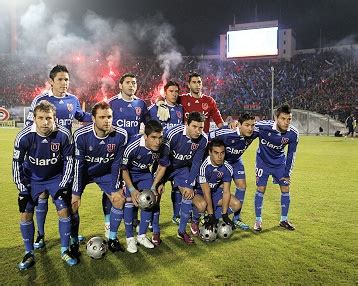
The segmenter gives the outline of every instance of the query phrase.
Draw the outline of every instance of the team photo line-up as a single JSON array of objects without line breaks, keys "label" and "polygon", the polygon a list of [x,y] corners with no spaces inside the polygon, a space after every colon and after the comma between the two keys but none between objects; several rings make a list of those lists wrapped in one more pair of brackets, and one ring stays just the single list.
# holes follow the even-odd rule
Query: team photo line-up
[{"label": "team photo line-up", "polygon": [[[113,252],[126,251],[136,253],[140,245],[146,248],[158,247],[161,243],[160,228],[160,203],[165,183],[170,186],[173,209],[172,222],[178,225],[177,236],[187,245],[195,244],[192,236],[201,236],[202,240],[210,241],[210,234],[217,228],[218,219],[231,229],[249,230],[250,226],[242,220],[240,212],[245,198],[246,184],[245,170],[241,156],[257,137],[260,143],[256,154],[256,192],[254,198],[255,213],[254,232],[263,231],[262,209],[265,190],[270,174],[281,191],[281,217],[278,225],[290,231],[296,229],[288,219],[290,203],[290,178],[294,164],[299,135],[297,129],[291,125],[292,115],[289,105],[282,105],[275,111],[275,120],[255,121],[255,117],[247,112],[226,127],[214,99],[202,93],[202,81],[199,73],[191,73],[188,78],[189,93],[180,95],[180,88],[177,82],[169,80],[164,87],[164,96],[148,108],[144,101],[135,96],[137,85],[136,75],[127,72],[119,80],[120,93],[107,100],[96,103],[89,114],[81,110],[78,98],[68,92],[70,78],[68,69],[62,65],[55,65],[48,76],[51,89],[34,98],[24,127],[16,136],[13,155],[13,180],[19,190],[18,203],[20,214],[20,229],[25,248],[25,254],[18,266],[18,270],[27,270],[35,264],[35,250],[45,247],[45,222],[48,209],[48,200],[50,195],[57,211],[60,240],[60,253],[62,260],[71,266],[80,263],[80,241],[84,238],[79,233],[81,198],[87,184],[96,183],[103,192],[102,202],[108,248]],[[126,248],[119,242],[117,231],[123,219],[126,238]],[[87,123],[72,133],[73,119]],[[219,129],[209,131],[210,121],[214,121]],[[230,193],[232,179],[235,185],[235,194]],[[34,212],[37,226],[37,236],[35,240]],[[152,237],[146,236],[150,227],[152,231]],[[186,229],[189,222],[190,232]]]}]

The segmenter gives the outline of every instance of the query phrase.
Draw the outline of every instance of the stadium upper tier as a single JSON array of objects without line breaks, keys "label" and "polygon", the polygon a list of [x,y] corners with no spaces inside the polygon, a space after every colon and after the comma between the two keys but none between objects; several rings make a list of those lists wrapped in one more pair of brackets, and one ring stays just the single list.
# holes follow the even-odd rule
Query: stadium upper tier
[{"label": "stadium upper tier", "polygon": [[[189,73],[197,70],[202,76],[204,89],[204,93],[212,96],[216,101],[223,115],[235,115],[249,110],[260,116],[269,116],[271,104],[271,66],[274,66],[274,104],[278,105],[286,101],[295,108],[309,110],[330,115],[342,120],[358,105],[357,93],[358,89],[358,79],[357,62],[350,50],[343,53],[329,51],[313,54],[297,55],[290,61],[235,61],[203,60],[197,57],[183,57],[181,63],[174,69],[170,70],[169,79],[175,79],[181,84],[181,92],[187,92],[186,80]],[[97,101],[118,93],[118,79],[123,72],[131,71],[138,75],[138,88],[137,95],[149,103],[154,101],[158,95],[162,85],[163,69],[155,58],[142,58],[122,57],[119,66],[109,65],[105,57],[101,59],[73,59],[64,61],[70,71],[70,92],[77,95],[81,102],[85,100],[87,108]],[[29,105],[34,97],[46,88],[47,72],[50,61],[41,57],[26,58],[18,56],[3,56],[0,62],[0,71],[2,78],[0,85],[0,104],[8,108],[21,105]]]}]

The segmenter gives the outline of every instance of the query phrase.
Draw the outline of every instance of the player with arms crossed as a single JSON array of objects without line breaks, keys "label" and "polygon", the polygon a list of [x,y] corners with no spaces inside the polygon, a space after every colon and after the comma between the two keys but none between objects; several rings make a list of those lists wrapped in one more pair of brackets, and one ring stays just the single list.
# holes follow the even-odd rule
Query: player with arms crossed
[{"label": "player with arms crossed", "polygon": [[71,223],[70,213],[68,207],[70,193],[68,189],[72,175],[73,157],[73,148],[71,134],[67,129],[55,123],[56,109],[50,102],[42,100],[33,108],[34,116],[34,124],[26,127],[17,135],[14,145],[13,168],[13,179],[19,191],[19,195],[18,199],[20,215],[20,228],[25,247],[25,256],[18,266],[19,270],[26,270],[35,264],[34,251],[34,227],[33,216],[34,208],[41,193],[49,193],[53,199],[57,212],[59,220],[59,228],[61,247],[61,257],[70,266],[78,264],[78,262],[71,254],[69,250],[69,246]]},{"label": "player with arms crossed", "polygon": [[95,182],[110,200],[112,205],[110,212],[110,230],[108,243],[109,249],[113,252],[120,251],[124,251],[117,237],[117,233],[119,225],[123,217],[123,206],[125,201],[121,184],[120,166],[125,146],[128,138],[127,133],[124,129],[118,127],[112,126],[113,114],[112,110],[109,104],[105,102],[100,102],[93,105],[92,112],[93,124],[85,126],[79,129],[74,133],[75,149],[75,156],[74,179],[72,191],[72,210],[73,224],[71,234],[71,250],[78,258],[79,254],[79,245],[77,240],[79,225],[79,217],[78,210],[81,204],[81,197],[87,184]]},{"label": "player with arms crossed", "polygon": [[[182,105],[178,103],[179,90],[179,84],[174,81],[169,81],[164,87],[165,100],[157,102],[157,104],[152,105],[149,109],[150,116],[152,119],[156,119],[160,121],[163,127],[164,132],[165,131],[172,127],[183,124],[184,120],[184,113]],[[178,188],[172,187],[171,197],[173,206],[173,223],[179,224],[180,220],[179,215],[180,206],[182,198],[181,194]]]},{"label": "player with arms crossed", "polygon": [[[256,156],[256,180],[257,190],[255,194],[255,209],[256,221],[254,225],[254,230],[259,232],[262,231],[262,216],[261,218],[264,194],[266,189],[268,178],[271,174],[275,183],[279,184],[281,191],[281,213],[280,226],[289,230],[295,230],[295,228],[288,220],[288,214],[290,203],[290,179],[295,159],[297,146],[299,139],[299,133],[297,129],[291,125],[292,117],[291,108],[287,105],[282,105],[275,111],[275,120],[260,121],[255,124],[254,135],[259,137],[259,147]],[[288,146],[287,154],[285,154],[284,148]]]},{"label": "player with arms crossed", "polygon": [[[109,99],[108,102],[111,106],[113,111],[113,125],[120,127],[126,130],[128,134],[128,138],[138,135],[140,132],[141,123],[145,123],[148,118],[148,111],[146,103],[142,100],[135,96],[137,89],[137,79],[135,74],[131,73],[125,73],[120,77],[119,83],[120,93]],[[109,219],[109,211],[111,207],[110,202],[107,197],[103,195],[102,204],[105,217],[105,224],[106,236],[108,235]]]},{"label": "player with arms crossed", "polygon": [[205,118],[203,114],[198,112],[193,112],[189,114],[186,125],[179,125],[168,130],[164,137],[165,144],[163,153],[159,162],[158,173],[161,174],[162,170],[166,170],[163,181],[173,181],[175,187],[178,187],[182,195],[182,200],[180,210],[180,220],[178,232],[178,237],[182,239],[188,244],[193,244],[194,240],[186,233],[186,226],[188,221],[194,204],[199,212],[204,212],[206,208],[205,200],[200,196],[196,195],[193,189],[195,185],[196,179],[199,173],[200,166],[204,155],[208,140],[206,135],[203,131]]},{"label": "player with arms crossed", "polygon": [[[31,125],[34,120],[34,116],[33,111],[36,105],[42,100],[46,100],[54,105],[56,109],[56,123],[65,127],[71,132],[72,128],[73,120],[76,119],[81,122],[91,122],[91,114],[81,110],[80,103],[77,97],[67,92],[70,81],[70,75],[66,66],[62,65],[55,65],[49,73],[49,82],[51,86],[51,89],[42,94],[35,97],[31,104],[29,113],[26,121],[26,125]],[[38,235],[34,245],[35,249],[39,249],[45,247],[44,235],[45,233],[44,228],[46,217],[48,210],[48,195],[42,194],[38,200],[38,204],[35,208],[36,212],[36,218],[38,231]]]},{"label": "player with arms crossed", "polygon": [[248,113],[244,113],[238,120],[239,124],[236,130],[232,129],[223,128],[210,132],[209,136],[209,140],[213,140],[214,138],[221,139],[225,144],[225,151],[226,149],[225,160],[233,167],[233,179],[236,187],[235,196],[241,203],[241,208],[236,212],[235,212],[233,220],[236,226],[243,230],[248,230],[249,226],[240,219],[240,214],[244,200],[246,189],[246,179],[244,165],[241,156],[249,146],[254,139],[253,135],[255,120],[254,116]]},{"label": "player with arms crossed", "polygon": [[230,212],[237,212],[241,207],[241,203],[237,198],[230,193],[231,182],[233,174],[233,170],[230,164],[224,160],[225,158],[225,146],[223,141],[219,139],[212,139],[208,145],[209,155],[203,162],[200,168],[199,178],[198,180],[207,205],[207,211],[208,215],[206,223],[206,228],[210,227],[212,230],[216,223],[215,211],[221,206],[221,216],[224,222],[234,228],[235,226],[228,216]]}]

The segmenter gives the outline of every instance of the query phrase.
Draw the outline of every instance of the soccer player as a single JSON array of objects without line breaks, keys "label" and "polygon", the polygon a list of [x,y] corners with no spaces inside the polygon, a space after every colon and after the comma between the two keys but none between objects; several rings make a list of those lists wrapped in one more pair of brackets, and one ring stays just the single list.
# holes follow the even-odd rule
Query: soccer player
[{"label": "soccer player", "polygon": [[207,144],[208,140],[206,135],[203,131],[205,118],[203,114],[198,112],[193,112],[189,114],[186,125],[179,125],[172,128],[167,131],[164,137],[165,144],[163,153],[159,162],[158,174],[164,169],[166,172],[163,181],[173,181],[174,186],[179,188],[182,195],[182,200],[180,210],[180,220],[178,232],[178,237],[182,239],[188,244],[193,244],[194,240],[186,233],[186,227],[192,208],[193,203],[199,212],[204,212],[206,208],[205,200],[202,197],[195,194],[193,189],[197,177]]},{"label": "soccer player", "polygon": [[[156,119],[160,121],[163,127],[164,131],[168,130],[170,128],[183,123],[184,119],[184,115],[183,108],[181,104],[177,103],[180,89],[178,83],[174,81],[168,81],[164,88],[165,97],[165,101],[160,101],[152,105],[149,109],[150,116],[152,119]],[[180,206],[182,198],[179,189],[172,186],[171,196],[173,207],[173,217],[172,219],[173,223],[179,224],[180,219],[179,214]]]},{"label": "soccer player", "polygon": [[[255,124],[254,135],[259,137],[259,147],[256,156],[256,180],[257,190],[255,194],[255,207],[256,221],[254,225],[254,230],[259,232],[262,231],[262,211],[264,194],[266,189],[268,178],[271,174],[275,182],[279,184],[281,191],[281,213],[280,226],[289,230],[295,230],[295,227],[288,220],[288,213],[290,205],[290,179],[295,159],[297,146],[299,139],[299,133],[297,129],[291,125],[292,117],[291,108],[287,105],[282,105],[275,111],[275,121],[272,120],[260,121]],[[288,146],[287,153],[283,150]]]},{"label": "soccer player", "polygon": [[354,137],[354,131],[356,123],[354,116],[353,112],[352,114],[351,112],[350,116],[347,117],[345,121],[346,127],[348,130],[347,135],[346,133],[345,137],[349,136],[350,133],[352,138]]},{"label": "soccer player", "polygon": [[22,261],[18,265],[19,270],[26,270],[35,264],[34,251],[34,226],[33,217],[34,207],[37,203],[39,196],[44,192],[50,194],[56,207],[59,220],[59,228],[61,247],[61,257],[70,266],[78,264],[77,258],[73,257],[69,250],[69,237],[71,226],[71,219],[68,207],[69,188],[71,179],[73,160],[73,148],[71,134],[67,129],[55,123],[56,110],[53,104],[43,100],[33,108],[34,124],[26,127],[18,133],[14,143],[13,166],[13,179],[19,191],[18,201],[20,214],[20,228],[25,247],[25,255]]},{"label": "soccer player", "polygon": [[[42,100],[46,100],[53,104],[56,108],[56,123],[66,128],[71,132],[73,120],[76,119],[82,122],[92,122],[91,114],[83,111],[81,109],[79,101],[77,97],[67,92],[70,81],[70,75],[66,66],[62,65],[56,65],[51,69],[49,76],[49,82],[51,86],[51,89],[42,94],[35,97],[31,104],[29,113],[26,121],[26,125],[31,125],[34,120],[34,114],[33,112],[36,105]],[[44,194],[39,197],[37,206],[35,207],[36,213],[36,218],[38,231],[38,235],[34,245],[36,250],[45,247],[44,234],[44,228],[46,217],[48,210],[48,195]]]},{"label": "soccer player", "polygon": [[93,124],[79,128],[74,134],[75,150],[75,156],[74,179],[72,191],[72,213],[73,225],[71,233],[71,251],[78,256],[79,254],[78,236],[79,220],[78,210],[81,204],[81,197],[87,184],[95,182],[111,201],[112,205],[110,212],[110,230],[108,243],[109,249],[113,252],[120,251],[124,251],[117,237],[117,233],[119,225],[123,217],[123,206],[125,201],[121,184],[120,166],[124,149],[128,138],[127,132],[121,128],[112,126],[113,114],[111,107],[108,103],[103,101],[95,104],[92,110],[92,114]]},{"label": "soccer player", "polygon": [[240,219],[240,214],[244,201],[246,190],[246,179],[244,165],[241,156],[249,146],[254,139],[253,134],[255,121],[255,117],[249,113],[245,113],[239,117],[239,124],[236,130],[232,129],[223,128],[210,132],[209,136],[209,140],[213,140],[214,138],[221,139],[225,144],[225,151],[226,149],[225,160],[233,167],[233,179],[236,187],[235,196],[241,203],[241,208],[236,212],[235,212],[233,220],[236,226],[243,230],[248,230],[249,226]]},{"label": "soccer player", "polygon": [[[137,252],[137,242],[147,248],[154,248],[154,245],[159,245],[161,241],[160,239],[159,220],[159,205],[155,206],[153,210],[141,210],[141,217],[137,239],[134,238],[133,231],[133,207],[138,207],[138,198],[142,190],[152,190],[156,195],[161,195],[157,191],[151,168],[159,160],[161,147],[163,138],[163,126],[156,120],[149,120],[146,124],[144,130],[144,135],[140,135],[132,138],[124,152],[122,166],[123,176],[126,186],[126,200],[124,216],[127,240],[127,251],[131,253]],[[145,236],[149,225],[152,219],[152,215],[155,222],[153,225],[153,236],[151,241]],[[163,171],[157,181],[160,180],[164,173]]]},{"label": "soccer player", "polygon": [[225,161],[225,145],[223,141],[219,139],[212,139],[208,145],[209,156],[204,160],[200,168],[199,178],[198,180],[207,205],[207,214],[208,212],[207,226],[213,228],[216,222],[215,213],[218,207],[222,207],[221,216],[225,223],[234,227],[234,224],[229,217],[229,211],[234,212],[238,211],[241,207],[240,201],[230,193],[231,182],[233,174],[233,169],[229,163]]},{"label": "soccer player", "polygon": [[[113,111],[113,125],[120,127],[126,130],[128,134],[128,139],[140,133],[140,129],[141,123],[145,124],[148,116],[148,111],[146,103],[142,100],[135,96],[137,89],[137,82],[136,75],[132,73],[126,73],[121,76],[119,83],[119,87],[121,91],[119,94],[109,99],[108,102],[111,106]],[[106,237],[108,233],[109,221],[109,211],[111,208],[111,204],[107,197],[103,195],[102,204],[105,217],[105,221]]]},{"label": "soccer player", "polygon": [[190,92],[180,96],[180,102],[183,107],[185,115],[185,121],[188,117],[188,114],[194,111],[200,112],[204,114],[205,118],[204,127],[204,132],[208,134],[210,127],[210,121],[213,120],[216,124],[218,128],[222,127],[224,122],[214,99],[210,96],[206,95],[202,93],[202,80],[200,74],[196,73],[189,74],[188,85]]}]

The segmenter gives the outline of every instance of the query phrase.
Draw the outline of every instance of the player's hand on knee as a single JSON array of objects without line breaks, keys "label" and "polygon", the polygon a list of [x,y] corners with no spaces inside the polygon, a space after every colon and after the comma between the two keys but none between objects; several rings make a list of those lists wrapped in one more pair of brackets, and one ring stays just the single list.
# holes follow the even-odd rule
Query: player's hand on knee
[{"label": "player's hand on knee", "polygon": [[194,195],[194,191],[192,189],[188,188],[183,188],[182,194],[185,199],[193,199]]},{"label": "player's hand on knee", "polygon": [[122,207],[125,201],[125,199],[123,195],[123,192],[120,190],[116,192],[112,192],[111,195],[111,200],[112,204],[116,207]]},{"label": "player's hand on knee", "polygon": [[19,211],[20,213],[24,213],[26,209],[28,202],[32,202],[32,199],[30,193],[25,191],[26,192],[19,192],[18,197],[18,201]]},{"label": "player's hand on knee", "polygon": [[139,198],[140,192],[137,190],[133,190],[135,191],[131,192],[131,196],[133,204],[137,207],[138,205]]},{"label": "player's hand on knee", "polygon": [[80,206],[81,202],[81,196],[76,195],[72,194],[71,205],[71,209],[73,213],[77,212]]}]

